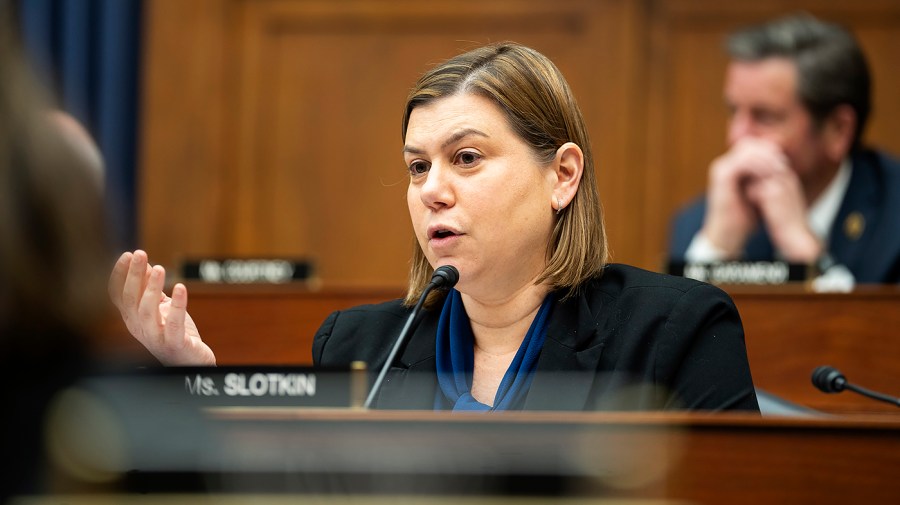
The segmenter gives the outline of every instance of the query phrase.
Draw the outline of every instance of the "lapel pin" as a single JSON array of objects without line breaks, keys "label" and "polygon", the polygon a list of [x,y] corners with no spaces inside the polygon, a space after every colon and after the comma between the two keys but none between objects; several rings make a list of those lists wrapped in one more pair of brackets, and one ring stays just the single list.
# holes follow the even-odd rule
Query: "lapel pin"
[{"label": "lapel pin", "polygon": [[848,239],[855,241],[859,239],[865,230],[865,219],[859,211],[853,211],[845,219],[843,225],[844,234]]}]

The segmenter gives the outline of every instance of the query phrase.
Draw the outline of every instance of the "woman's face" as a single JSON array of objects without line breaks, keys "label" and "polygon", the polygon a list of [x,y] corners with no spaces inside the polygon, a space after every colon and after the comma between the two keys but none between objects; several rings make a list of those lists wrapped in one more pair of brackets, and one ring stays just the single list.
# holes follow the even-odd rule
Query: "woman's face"
[{"label": "woman's face", "polygon": [[514,133],[500,109],[492,100],[473,94],[460,94],[439,99],[414,109],[409,118],[404,156],[409,171],[408,204],[417,239],[431,266],[454,265],[460,272],[459,291],[477,298],[499,300],[532,283],[545,266],[547,246],[554,222],[553,192],[556,175],[552,166],[542,166],[535,159],[530,147]]}]

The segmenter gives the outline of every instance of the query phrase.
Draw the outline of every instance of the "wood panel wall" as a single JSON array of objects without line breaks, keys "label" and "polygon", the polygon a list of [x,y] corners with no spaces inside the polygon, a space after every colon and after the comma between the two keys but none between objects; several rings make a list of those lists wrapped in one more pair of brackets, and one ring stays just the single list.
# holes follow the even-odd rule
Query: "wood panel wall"
[{"label": "wood panel wall", "polygon": [[[514,40],[536,47],[551,57],[568,76],[604,148],[601,167],[627,165],[628,144],[604,139],[627,137],[634,114],[629,79],[607,79],[608,69],[635,65],[632,44],[618,43],[629,35],[629,15],[635,8],[626,2],[596,2],[584,0],[480,2],[265,1],[206,0],[187,2],[162,0],[149,4],[140,215],[141,245],[150,251],[153,260],[172,266],[186,256],[229,256],[238,255],[311,257],[318,266],[322,283],[327,286],[403,286],[413,240],[405,199],[407,177],[401,154],[400,122],[406,94],[420,74],[433,65],[462,51],[491,41]],[[624,172],[604,169],[601,184],[624,189],[630,184]]]},{"label": "wood panel wall", "polygon": [[139,245],[150,252],[151,260],[173,268],[186,257],[233,256],[308,257],[316,263],[324,287],[403,287],[413,240],[405,202],[406,178],[401,156],[400,121],[405,95],[418,76],[432,65],[469,48],[491,41],[514,40],[536,48],[554,60],[569,80],[589,124],[614,260],[654,269],[661,266],[671,213],[704,190],[708,162],[724,149],[725,108],[720,97],[725,58],[722,48],[723,35],[736,27],[800,9],[852,26],[869,54],[875,75],[875,112],[867,136],[874,143],[900,153],[900,3],[886,0],[830,0],[727,2],[704,0],[518,0],[441,2],[353,0],[156,0],[147,3],[139,187]]}]

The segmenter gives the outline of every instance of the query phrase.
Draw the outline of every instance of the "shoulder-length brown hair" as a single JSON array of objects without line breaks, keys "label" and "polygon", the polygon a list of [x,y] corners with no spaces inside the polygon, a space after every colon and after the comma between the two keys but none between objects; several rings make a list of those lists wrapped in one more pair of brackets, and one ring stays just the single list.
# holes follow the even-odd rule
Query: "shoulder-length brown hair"
[{"label": "shoulder-length brown hair", "polygon": [[[549,164],[564,143],[573,142],[583,150],[584,168],[582,178],[574,198],[558,217],[547,247],[547,264],[535,283],[546,283],[553,289],[568,289],[566,297],[571,295],[582,282],[600,273],[608,258],[607,242],[594,169],[594,159],[582,114],[566,81],[555,65],[546,57],[533,49],[513,43],[506,42],[481,47],[455,57],[437,66],[423,75],[408,96],[402,123],[402,135],[405,142],[410,115],[415,108],[441,98],[462,93],[475,93],[493,100],[502,110],[513,130],[532,148],[533,154],[540,163]],[[433,270],[417,243],[414,249],[405,304],[414,304],[430,281]]]}]

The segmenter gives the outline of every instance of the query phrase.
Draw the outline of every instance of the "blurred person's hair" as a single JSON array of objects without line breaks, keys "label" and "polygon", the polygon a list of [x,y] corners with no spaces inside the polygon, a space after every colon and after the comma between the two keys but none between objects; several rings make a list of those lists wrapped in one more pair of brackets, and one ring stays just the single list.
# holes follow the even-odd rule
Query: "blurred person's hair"
[{"label": "blurred person's hair", "polygon": [[[497,104],[515,133],[530,146],[535,160],[545,165],[553,161],[557,150],[566,142],[573,142],[582,149],[584,156],[584,171],[574,198],[558,217],[547,248],[547,265],[535,283],[546,283],[553,289],[568,289],[567,297],[584,281],[599,274],[609,257],[590,141],[581,111],[563,75],[549,59],[535,50],[513,43],[506,42],[481,47],[455,57],[435,67],[422,76],[408,95],[402,123],[402,135],[405,142],[410,115],[415,108],[449,96],[470,93],[485,97]],[[406,304],[414,304],[430,281],[433,270],[417,242],[413,253]]]},{"label": "blurred person's hair", "polygon": [[112,260],[106,234],[106,220],[101,188],[84,155],[47,111],[52,110],[24,61],[10,2],[0,0],[0,380],[4,384],[0,400],[7,408],[0,420],[0,452],[10,463],[0,475],[0,503],[11,496],[44,492],[58,477],[45,455],[45,419],[53,398],[86,372],[91,356],[91,333],[100,327],[108,306],[105,294],[105,283]]},{"label": "blurred person's hair", "polygon": [[71,115],[64,111],[57,109],[48,111],[47,118],[54,126],[58,127],[64,140],[70,143],[70,146],[90,171],[97,185],[102,189],[105,185],[105,173],[104,160],[97,144],[82,124]]},{"label": "blurred person's hair", "polygon": [[48,114],[48,101],[26,66],[8,4],[0,4],[0,327],[35,335],[33,342],[2,342],[2,347],[54,345],[37,341],[39,335],[49,335],[52,330],[67,330],[74,334],[84,334],[92,329],[105,307],[105,281],[111,261],[103,199],[93,170],[85,157]]},{"label": "blurred person's hair", "polygon": [[838,25],[821,21],[807,14],[795,14],[742,30],[730,36],[727,42],[728,53],[736,61],[757,61],[769,58],[784,58],[793,62],[797,69],[799,98],[819,126],[840,105],[849,105],[855,112],[857,125],[854,133],[853,148],[859,148],[862,134],[870,113],[871,78],[866,58],[855,38],[851,33]]}]

